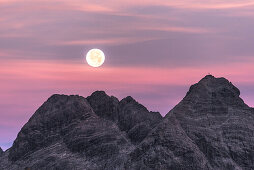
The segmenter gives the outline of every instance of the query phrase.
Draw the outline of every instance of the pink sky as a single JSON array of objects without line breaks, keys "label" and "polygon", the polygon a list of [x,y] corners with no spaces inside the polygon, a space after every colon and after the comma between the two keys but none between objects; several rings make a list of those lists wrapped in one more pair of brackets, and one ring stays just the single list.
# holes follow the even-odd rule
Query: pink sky
[{"label": "pink sky", "polygon": [[[216,0],[160,0],[156,1],[152,0],[141,1],[127,0],[118,1],[108,0],[100,1],[82,0],[50,0],[0,0],[0,134],[0,146],[5,149],[10,147],[18,132],[28,119],[43,102],[54,93],[69,94],[78,94],[86,97],[96,90],[104,90],[109,95],[114,95],[120,99],[130,95],[150,110],[157,111],[164,115],[184,97],[190,85],[198,82],[201,78],[210,73],[217,77],[226,77],[241,90],[241,96],[249,106],[254,106],[254,29],[254,2],[250,0],[241,1],[237,0],[220,1]],[[106,58],[105,64],[99,68],[91,68],[85,63],[84,55],[91,48],[100,48],[105,52]]]}]

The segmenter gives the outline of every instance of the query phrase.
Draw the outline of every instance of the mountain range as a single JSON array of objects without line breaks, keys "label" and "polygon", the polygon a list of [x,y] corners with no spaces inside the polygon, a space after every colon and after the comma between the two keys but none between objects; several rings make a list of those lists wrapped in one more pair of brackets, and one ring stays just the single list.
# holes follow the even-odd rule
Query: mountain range
[{"label": "mountain range", "polygon": [[211,75],[207,75],[196,84],[192,85],[183,100],[163,117],[157,112],[152,112],[129,96],[119,101],[115,96],[109,96],[103,91],[96,91],[86,98],[76,95],[52,95],[32,116],[19,132],[11,148],[4,152],[0,148],[0,170],[18,170],[22,169],[37,170],[98,170],[102,169],[113,170],[185,170],[254,170],[254,109],[245,104],[240,97],[240,91],[230,82],[224,78],[216,78]]}]

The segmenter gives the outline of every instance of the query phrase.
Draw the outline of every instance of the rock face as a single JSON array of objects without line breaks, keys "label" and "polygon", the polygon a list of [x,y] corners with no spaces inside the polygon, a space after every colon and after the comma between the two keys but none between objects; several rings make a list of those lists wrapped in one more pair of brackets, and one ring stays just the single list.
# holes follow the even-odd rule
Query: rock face
[{"label": "rock face", "polygon": [[4,153],[1,147],[0,148],[0,155],[1,157],[3,153]]},{"label": "rock face", "polygon": [[126,132],[131,141],[135,144],[139,144],[147,135],[162,119],[160,113],[156,112],[150,112],[143,106],[134,100],[132,97],[129,96],[120,101],[119,106],[119,114],[118,125],[120,129]]},{"label": "rock face", "polygon": [[216,78],[210,75],[202,79],[199,83],[192,86],[184,99],[167,115],[166,119],[169,119],[173,116],[175,116],[190,139],[195,142],[199,149],[203,152],[213,169],[254,169],[254,114],[253,109],[248,107],[239,96],[240,95],[240,91],[224,78]]},{"label": "rock face", "polygon": [[239,90],[235,87],[227,80],[223,78],[218,78],[208,75],[198,83],[192,86],[183,100],[165,116],[164,120],[155,127],[152,131],[131,154],[131,160],[128,165],[134,169],[212,169],[216,170],[223,169],[244,169],[249,170],[254,169],[254,114],[253,109],[248,107],[239,96],[240,94]]},{"label": "rock face", "polygon": [[120,130],[125,132],[133,144],[137,144],[143,140],[151,129],[161,120],[162,120],[162,116],[157,112],[149,112],[144,106],[140,104],[131,97],[129,96],[125,98],[120,101],[115,97],[106,95],[106,93],[102,91],[95,91],[91,96],[87,97],[87,99],[96,114],[100,117],[104,118],[113,122],[118,126]]},{"label": "rock face", "polygon": [[239,90],[224,78],[218,78],[208,75],[199,82],[192,86],[182,101],[163,118],[158,112],[151,112],[129,96],[120,101],[116,98],[108,95],[102,91],[97,91],[86,98],[79,96],[53,95],[39,108],[20,131],[12,147],[3,153],[0,148],[0,169],[61,169],[111,169],[161,169],[184,170],[208,170],[233,169],[250,170],[254,169],[254,109],[247,106],[239,96]]},{"label": "rock face", "polygon": [[[78,96],[53,95],[39,108],[24,127],[20,131],[17,138],[8,153],[8,159],[9,161],[6,166],[14,170],[16,166],[27,167],[33,169],[47,169],[54,168],[67,169],[65,168],[82,169],[85,167],[99,169],[107,169],[121,168],[127,157],[127,155],[133,148],[127,137],[118,128],[113,122],[103,119],[97,116],[88,102],[85,98]],[[48,149],[48,153],[44,151]],[[94,162],[101,162],[95,164]]]},{"label": "rock face", "polygon": [[87,99],[94,111],[98,116],[114,122],[117,122],[118,120],[118,107],[119,101],[116,97],[112,96],[111,97],[107,95],[104,91],[97,91],[92,94],[92,95],[87,97]]}]

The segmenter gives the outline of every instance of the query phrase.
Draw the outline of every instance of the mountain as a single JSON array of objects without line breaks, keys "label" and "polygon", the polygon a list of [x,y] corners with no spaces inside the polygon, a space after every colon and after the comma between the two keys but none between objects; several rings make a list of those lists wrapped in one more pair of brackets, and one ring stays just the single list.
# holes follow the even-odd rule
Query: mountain
[{"label": "mountain", "polygon": [[240,92],[233,84],[224,78],[218,78],[208,75],[196,84],[192,85],[183,100],[164,117],[157,112],[148,111],[145,107],[129,96],[119,101],[115,96],[108,96],[104,91],[97,91],[86,98],[76,95],[53,95],[38,109],[20,131],[11,148],[1,154],[0,149],[0,169],[36,169],[49,170],[81,169],[148,169],[199,170],[250,170],[254,169],[254,109],[247,106],[239,96]]},{"label": "mountain", "polygon": [[167,116],[168,120],[170,117],[175,116],[190,139],[195,142],[199,149],[205,156],[213,168],[220,169],[254,169],[254,110],[248,107],[239,96],[241,92],[227,80],[223,78],[216,79],[211,76],[207,76],[197,84],[191,87],[187,95],[180,104],[175,107]]},{"label": "mountain", "polygon": [[131,154],[131,160],[129,164],[132,169],[171,169],[175,170],[186,169],[211,169],[215,170],[226,169],[242,169],[249,170],[254,169],[254,110],[246,105],[240,97],[240,91],[227,80],[224,78],[218,78],[208,75],[198,83],[192,86],[182,101],[166,115],[162,122],[158,124],[146,138]]},{"label": "mountain", "polygon": [[87,99],[96,114],[100,117],[115,123],[121,131],[125,132],[128,138],[133,144],[137,144],[144,139],[150,130],[158,123],[163,119],[159,112],[149,112],[144,106],[140,104],[131,97],[129,96],[125,98],[120,101],[116,98],[112,96],[108,96],[105,92],[101,91],[95,91],[91,96],[87,97]]}]

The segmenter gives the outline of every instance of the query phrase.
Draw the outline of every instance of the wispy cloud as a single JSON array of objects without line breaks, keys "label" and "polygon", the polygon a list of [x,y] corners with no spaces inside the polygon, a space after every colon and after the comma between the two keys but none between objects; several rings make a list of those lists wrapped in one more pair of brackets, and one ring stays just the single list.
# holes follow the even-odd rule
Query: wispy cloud
[{"label": "wispy cloud", "polygon": [[[0,112],[1,116],[0,125],[0,144],[13,140],[18,131],[36,109],[43,102],[53,93],[78,94],[85,96],[96,90],[106,90],[110,94],[121,98],[127,95],[132,95],[151,109],[158,110],[164,114],[184,96],[190,85],[196,82],[207,73],[211,73],[217,76],[224,76],[243,89],[242,95],[249,105],[254,106],[253,79],[253,59],[254,28],[253,16],[254,4],[253,0],[229,0],[225,1],[217,0],[148,0],[144,1],[130,0],[123,0],[119,1],[111,0],[97,1],[83,0],[0,0]],[[84,62],[84,55],[87,50],[94,47],[104,49],[106,56],[106,61],[102,68],[94,69],[86,66]],[[13,131],[9,132],[5,126],[13,127]]]},{"label": "wispy cloud", "polygon": [[120,37],[120,38],[102,39],[78,40],[67,41],[52,43],[52,45],[72,45],[70,46],[79,45],[105,45],[103,46],[110,45],[117,45],[133,43],[148,41],[157,39],[155,38],[149,38],[151,37],[144,38],[146,37],[142,38],[136,37],[138,38],[133,37],[127,38],[129,37]]},{"label": "wispy cloud", "polygon": [[177,8],[194,9],[204,10],[211,9],[226,9],[243,8],[253,6],[254,6],[254,2],[252,1],[236,1],[232,0],[227,2],[223,1],[209,1],[193,0],[191,1],[184,0],[180,1],[176,1],[161,3],[162,4],[170,6]]},{"label": "wispy cloud", "polygon": [[202,28],[186,27],[178,27],[174,26],[172,27],[168,26],[170,27],[149,27],[139,28],[137,29],[144,30],[159,31],[174,32],[190,33],[198,34],[209,33],[215,33],[215,30],[211,30]]}]

